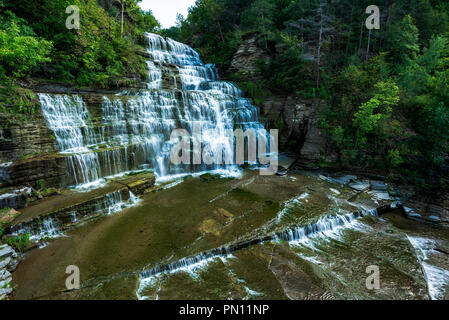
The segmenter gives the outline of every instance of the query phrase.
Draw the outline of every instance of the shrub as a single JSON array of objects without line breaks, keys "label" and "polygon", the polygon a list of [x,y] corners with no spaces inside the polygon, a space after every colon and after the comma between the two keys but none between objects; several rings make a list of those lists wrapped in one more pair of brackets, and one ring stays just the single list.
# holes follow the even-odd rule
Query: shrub
[{"label": "shrub", "polygon": [[13,247],[19,251],[22,252],[28,248],[31,244],[30,237],[31,236],[30,233],[29,233],[10,238],[7,240],[7,244]]}]

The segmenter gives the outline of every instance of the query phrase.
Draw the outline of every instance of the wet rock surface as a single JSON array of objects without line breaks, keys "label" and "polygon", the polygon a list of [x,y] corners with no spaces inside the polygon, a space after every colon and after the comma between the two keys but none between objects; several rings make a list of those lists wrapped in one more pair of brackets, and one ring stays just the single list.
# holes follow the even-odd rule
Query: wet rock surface
[{"label": "wet rock surface", "polygon": [[17,253],[14,249],[9,246],[5,244],[0,246],[0,300],[6,299],[8,295],[12,293],[13,290],[10,285],[12,278],[11,272],[15,271],[18,265],[21,260],[21,255]]},{"label": "wet rock surface", "polygon": [[[145,172],[126,175],[112,179],[101,188],[94,189],[90,191],[80,192],[65,189],[62,193],[43,200],[33,205],[21,210],[21,215],[17,218],[6,228],[6,232],[10,234],[18,233],[21,234],[29,232],[33,235],[45,232],[45,228],[50,228],[51,233],[55,233],[72,228],[85,222],[96,218],[115,210],[119,210],[121,205],[125,206],[128,202],[133,201],[132,197],[142,195],[146,189],[155,185],[155,178],[154,174]],[[48,226],[44,227],[47,222]]]},{"label": "wet rock surface", "polygon": [[[134,299],[138,298],[163,299],[187,298],[192,299],[407,299],[429,299],[427,279],[422,268],[428,264],[443,270],[449,269],[444,262],[445,252],[449,251],[449,236],[445,230],[404,218],[400,210],[386,213],[381,217],[367,216],[337,224],[329,217],[390,203],[392,200],[379,200],[370,195],[371,189],[361,192],[347,186],[358,177],[337,176],[322,178],[312,175],[289,174],[285,176],[262,177],[253,172],[246,172],[242,179],[219,179],[204,181],[198,178],[191,178],[171,188],[145,195],[138,207],[126,209],[124,214],[112,215],[67,231],[67,237],[57,239],[45,248],[32,250],[13,276],[13,283],[19,285],[14,298],[91,299]],[[215,249],[235,243],[249,243],[228,255],[226,250],[198,263],[182,265],[145,279],[139,277],[141,271]],[[251,239],[286,230],[294,226],[303,227],[311,223],[316,225],[307,236],[293,241],[276,241],[270,239],[252,244]],[[65,266],[76,263],[82,271],[82,290],[64,293]],[[371,265],[378,265],[381,271],[381,291],[371,291],[365,288],[366,268]],[[420,260],[421,250],[410,238],[440,239],[431,245],[424,245],[428,260]],[[440,289],[432,291],[433,297],[440,297],[439,292],[447,293],[443,280],[429,280],[431,285]],[[44,274],[44,281],[37,282],[35,268]],[[330,182],[331,178],[342,183]]]}]

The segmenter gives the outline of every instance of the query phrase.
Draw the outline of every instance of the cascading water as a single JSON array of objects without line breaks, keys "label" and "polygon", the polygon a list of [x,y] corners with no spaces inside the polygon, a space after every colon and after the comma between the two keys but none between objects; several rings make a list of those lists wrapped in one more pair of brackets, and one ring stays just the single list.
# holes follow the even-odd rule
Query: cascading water
[{"label": "cascading water", "polygon": [[217,257],[227,257],[232,256],[232,253],[255,245],[270,241],[276,241],[280,240],[289,242],[293,242],[305,240],[310,237],[328,232],[335,232],[341,229],[348,227],[359,219],[368,216],[378,217],[378,209],[373,209],[369,210],[357,212],[344,215],[328,216],[322,218],[317,222],[302,226],[291,228],[285,231],[242,242],[236,244],[215,249],[189,258],[185,258],[169,264],[161,265],[141,273],[141,279],[146,279],[162,273],[168,273],[175,272],[194,265],[207,263]]},{"label": "cascading water", "polygon": [[229,174],[236,174],[237,166],[228,163],[224,164],[218,160],[216,164],[173,165],[170,160],[170,153],[176,141],[170,139],[172,131],[176,129],[183,129],[192,134],[197,127],[202,133],[201,150],[208,150],[215,155],[223,155],[223,159],[234,159],[234,138],[228,134],[236,128],[261,130],[263,126],[258,122],[258,112],[249,99],[243,98],[241,91],[232,83],[218,80],[218,76],[213,65],[204,65],[198,53],[187,45],[153,34],[147,34],[148,44],[148,53],[152,60],[147,62],[149,75],[148,89],[132,93],[123,93],[112,98],[103,97],[101,124],[94,121],[81,97],[77,96],[52,96],[45,94],[39,95],[43,113],[49,127],[54,132],[61,153],[67,155],[68,176],[74,177],[76,185],[91,184],[105,177],[135,170],[153,168],[159,180],[175,175],[215,170]]}]

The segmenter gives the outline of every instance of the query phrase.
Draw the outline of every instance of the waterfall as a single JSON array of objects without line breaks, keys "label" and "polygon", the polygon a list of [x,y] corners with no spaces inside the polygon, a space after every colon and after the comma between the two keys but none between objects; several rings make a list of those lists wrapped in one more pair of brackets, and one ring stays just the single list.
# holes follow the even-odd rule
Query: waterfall
[{"label": "waterfall", "polygon": [[436,245],[436,241],[430,239],[417,237],[407,236],[408,240],[415,250],[423,270],[425,278],[427,282],[428,290],[430,296],[432,300],[443,300],[446,294],[449,287],[449,271],[442,268],[433,264],[431,257],[429,257],[435,249]]},{"label": "waterfall", "polygon": [[348,227],[358,219],[368,216],[379,216],[378,208],[369,210],[356,212],[344,215],[328,216],[321,218],[316,222],[303,226],[294,227],[284,231],[258,238],[253,239],[205,252],[192,257],[182,259],[172,263],[161,265],[145,271],[140,274],[142,280],[150,278],[162,273],[170,273],[180,271],[192,266],[202,265],[218,257],[227,257],[231,255],[235,252],[255,245],[270,241],[276,241],[281,240],[291,242],[307,239],[312,236]]},{"label": "waterfall", "polygon": [[[75,226],[83,223],[93,217],[97,217],[105,215],[110,215],[121,212],[122,210],[136,206],[141,200],[130,191],[127,188],[125,192],[120,190],[106,194],[94,202],[73,208],[69,211],[61,210],[50,215],[29,220],[21,223],[17,225],[11,226],[8,232],[13,235],[17,235],[30,234],[30,239],[36,242],[50,238],[55,238],[64,236],[64,231]],[[126,197],[128,192],[129,198]]]},{"label": "waterfall", "polygon": [[214,155],[222,155],[222,159],[234,159],[234,140],[230,133],[235,129],[264,129],[258,121],[258,111],[249,99],[244,98],[240,89],[230,82],[220,81],[214,66],[202,62],[199,54],[187,45],[153,34],[146,34],[148,45],[147,51],[150,59],[147,63],[149,76],[148,89],[135,92],[123,92],[115,96],[103,97],[101,117],[89,110],[81,97],[77,96],[39,94],[43,114],[49,128],[53,131],[61,154],[67,157],[67,175],[72,178],[77,186],[94,185],[103,178],[132,171],[152,168],[160,181],[177,175],[217,170],[228,175],[235,175],[238,170],[237,166],[224,161],[212,164],[189,164],[173,165],[170,160],[170,153],[176,141],[171,141],[171,132],[176,129],[183,129],[192,134],[195,128],[199,128],[202,133],[201,150],[208,150]]}]

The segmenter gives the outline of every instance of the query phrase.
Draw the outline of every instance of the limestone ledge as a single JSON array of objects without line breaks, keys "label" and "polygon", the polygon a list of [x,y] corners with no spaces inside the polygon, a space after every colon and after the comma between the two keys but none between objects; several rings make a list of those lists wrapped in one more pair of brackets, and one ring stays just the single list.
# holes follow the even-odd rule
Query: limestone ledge
[{"label": "limestone ledge", "polygon": [[18,265],[22,258],[22,256],[18,253],[11,247],[5,244],[0,245],[0,300],[4,300],[8,298],[6,297],[11,294],[13,290],[10,285],[12,278],[11,272],[15,271]]},{"label": "limestone ledge", "polygon": [[21,210],[21,214],[11,223],[4,229],[7,235],[29,232],[32,234],[38,234],[41,230],[45,221],[52,221],[53,226],[59,231],[67,230],[91,220],[102,216],[108,213],[109,206],[116,203],[119,200],[123,202],[130,200],[131,193],[136,196],[142,195],[146,189],[151,188],[155,183],[155,177],[153,173],[143,172],[144,173],[129,175],[112,179],[104,186],[100,188],[85,192],[81,192],[73,190],[63,190],[61,194],[55,195],[37,202],[37,203]]}]

